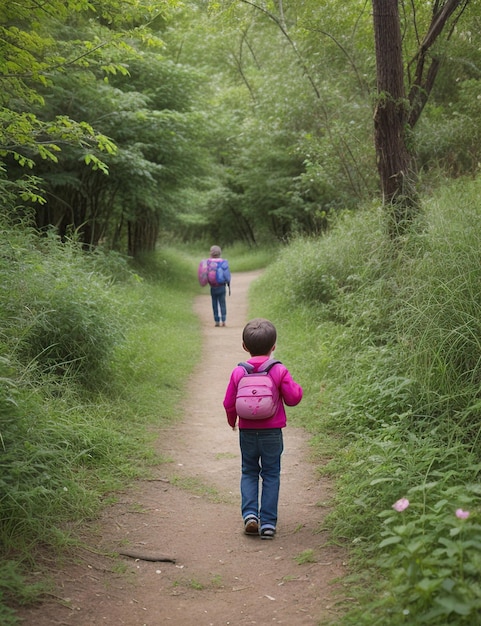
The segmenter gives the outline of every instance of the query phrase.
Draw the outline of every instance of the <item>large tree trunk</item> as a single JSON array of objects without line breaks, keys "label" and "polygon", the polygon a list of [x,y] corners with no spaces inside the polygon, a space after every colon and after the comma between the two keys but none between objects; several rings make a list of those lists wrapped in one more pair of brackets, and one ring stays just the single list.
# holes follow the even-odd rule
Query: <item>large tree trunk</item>
[{"label": "large tree trunk", "polygon": [[[404,73],[400,19],[398,10],[399,0],[372,0],[374,30],[376,51],[378,99],[374,114],[375,146],[384,204],[391,209],[391,233],[394,237],[405,229],[419,211],[416,187],[415,155],[407,148],[409,135],[419,118],[432,90],[441,62],[434,50],[434,45],[443,33],[445,41],[449,40],[459,20],[469,4],[471,0],[435,0],[432,4],[432,15],[428,30],[420,42],[417,53],[407,66],[407,78]],[[406,94],[405,79],[410,93]]]},{"label": "large tree trunk", "polygon": [[384,205],[392,206],[392,216],[391,233],[396,236],[411,220],[417,209],[415,174],[413,168],[413,161],[406,144],[406,135],[408,128],[409,104],[405,93],[401,34],[398,7],[398,0],[372,0],[377,69],[377,84],[378,96],[374,114],[375,147]]}]

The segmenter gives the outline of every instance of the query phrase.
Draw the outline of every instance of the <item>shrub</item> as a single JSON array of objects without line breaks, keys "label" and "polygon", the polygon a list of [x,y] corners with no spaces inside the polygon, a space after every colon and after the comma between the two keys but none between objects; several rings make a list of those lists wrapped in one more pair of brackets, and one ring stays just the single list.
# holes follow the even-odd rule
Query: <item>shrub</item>
[{"label": "shrub", "polygon": [[[481,341],[480,272],[481,238],[479,234],[479,181],[461,180],[443,187],[425,203],[422,219],[395,246],[386,238],[379,215],[374,211],[342,219],[331,232],[318,241],[295,242],[265,274],[256,289],[255,314],[270,316],[279,328],[279,348],[293,360],[293,371],[308,392],[297,412],[314,435],[313,444],[324,462],[318,471],[337,477],[337,487],[333,509],[327,521],[335,537],[351,546],[354,580],[349,592],[359,598],[359,607],[340,618],[343,624],[480,624],[481,591],[476,578],[481,562],[478,479],[480,470],[479,439],[481,431]],[[404,496],[413,504],[409,511],[393,514],[391,505]],[[470,511],[469,519],[456,518],[455,510]],[[326,290],[324,277],[331,277]]]},{"label": "shrub", "polygon": [[105,376],[116,342],[121,338],[120,305],[109,288],[109,277],[91,270],[80,248],[74,242],[60,243],[52,233],[44,238],[35,235],[27,229],[25,241],[6,239],[1,244],[0,270],[5,296],[0,309],[0,315],[3,320],[4,336],[9,347],[25,367],[58,377],[68,376],[87,386],[94,385]]},{"label": "shrub", "polygon": [[419,624],[437,626],[441,623],[471,626],[480,625],[481,589],[478,576],[481,565],[481,542],[479,538],[481,527],[478,515],[470,510],[481,493],[479,485],[471,484],[439,491],[439,482],[432,482],[409,490],[404,497],[396,501],[393,506],[395,512],[386,510],[379,515],[383,522],[382,541],[378,544],[381,552],[378,562],[381,570],[389,572],[390,584],[384,599],[385,614],[391,624]]}]

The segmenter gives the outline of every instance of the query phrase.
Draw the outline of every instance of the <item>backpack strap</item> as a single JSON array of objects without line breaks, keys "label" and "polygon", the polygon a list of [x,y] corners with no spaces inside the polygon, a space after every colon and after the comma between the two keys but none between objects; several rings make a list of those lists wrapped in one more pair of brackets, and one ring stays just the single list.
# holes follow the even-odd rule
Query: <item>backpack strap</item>
[{"label": "backpack strap", "polygon": [[[268,359],[258,368],[257,372],[264,372],[268,373],[272,367],[276,364],[280,364],[281,361],[274,359]],[[252,364],[245,362],[240,362],[237,366],[242,366],[248,374],[253,373],[255,368]]]},{"label": "backpack strap", "polygon": [[245,362],[239,362],[238,365],[239,366],[243,367],[247,374],[249,374],[253,372],[254,371],[254,367],[252,364]]},{"label": "backpack strap", "polygon": [[272,367],[276,364],[280,364],[282,362],[281,361],[274,359],[269,359],[263,363],[259,368],[258,371],[269,372]]}]

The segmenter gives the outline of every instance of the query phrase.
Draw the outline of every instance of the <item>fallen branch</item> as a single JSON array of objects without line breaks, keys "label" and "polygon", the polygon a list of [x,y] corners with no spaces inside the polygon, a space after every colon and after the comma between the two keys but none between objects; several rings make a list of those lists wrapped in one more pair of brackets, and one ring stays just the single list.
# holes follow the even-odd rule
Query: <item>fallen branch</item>
[{"label": "fallen branch", "polygon": [[125,550],[121,550],[123,551],[119,551],[119,555],[141,560],[155,562],[168,562],[175,563],[176,559],[175,558],[163,555],[151,554],[147,554],[139,553],[135,551]]}]

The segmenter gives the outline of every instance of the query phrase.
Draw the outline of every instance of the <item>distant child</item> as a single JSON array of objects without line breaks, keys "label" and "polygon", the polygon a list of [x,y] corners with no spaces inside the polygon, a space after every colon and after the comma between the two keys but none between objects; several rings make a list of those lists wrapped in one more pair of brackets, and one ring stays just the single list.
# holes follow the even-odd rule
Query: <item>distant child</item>
[{"label": "distant child", "polygon": [[[283,364],[278,362],[270,370],[267,376],[271,376],[279,392],[279,402],[272,417],[261,419],[249,419],[239,418],[239,437],[242,461],[241,490],[241,509],[244,525],[244,532],[249,535],[260,535],[262,539],[273,539],[276,531],[280,482],[281,456],[283,451],[283,435],[282,430],[286,425],[286,414],[284,405],[295,406],[301,401],[303,393],[301,386],[294,381],[289,371]],[[258,318],[250,321],[244,328],[242,337],[243,347],[252,356],[246,363],[253,364],[255,372],[270,358],[276,347],[277,333],[275,326],[266,319]],[[236,431],[237,416],[236,400],[239,383],[247,371],[240,364],[232,371],[223,403],[229,425]],[[259,502],[260,481],[262,481],[261,497]]]},{"label": "distant child", "polygon": [[226,259],[221,258],[221,248],[217,245],[213,245],[210,249],[210,257],[201,261],[198,272],[199,274],[199,281],[202,286],[209,284],[210,288],[213,313],[215,326],[226,326],[226,321],[227,310],[226,303],[226,284],[228,287],[230,296],[230,289],[231,275],[229,265]]}]

